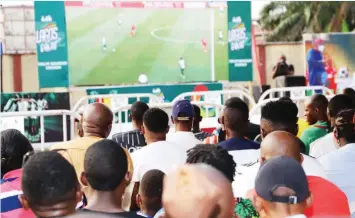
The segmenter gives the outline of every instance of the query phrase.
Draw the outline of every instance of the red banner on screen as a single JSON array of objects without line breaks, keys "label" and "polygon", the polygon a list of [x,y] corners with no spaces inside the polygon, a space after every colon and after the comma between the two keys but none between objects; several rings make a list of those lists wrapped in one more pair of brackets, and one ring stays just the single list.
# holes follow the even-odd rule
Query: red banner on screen
[{"label": "red banner on screen", "polygon": [[65,6],[76,7],[83,7],[104,8],[169,8],[173,9],[192,8],[206,8],[208,3],[204,2],[159,2],[153,1],[149,2],[137,1],[126,2],[126,1],[122,2],[116,1],[104,1],[91,0],[87,1],[65,1]]}]

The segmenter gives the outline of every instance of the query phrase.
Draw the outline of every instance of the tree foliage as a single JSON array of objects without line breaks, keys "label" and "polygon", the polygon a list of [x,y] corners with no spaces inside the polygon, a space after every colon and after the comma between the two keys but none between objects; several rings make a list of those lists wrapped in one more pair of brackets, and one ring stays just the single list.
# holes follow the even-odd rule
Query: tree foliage
[{"label": "tree foliage", "polygon": [[266,40],[269,41],[297,41],[302,40],[302,34],[307,33],[347,32],[355,30],[355,2],[350,1],[348,2],[311,1],[307,2],[302,1],[280,2],[273,1],[268,4],[262,9],[259,21],[260,24],[263,29],[268,32]]}]

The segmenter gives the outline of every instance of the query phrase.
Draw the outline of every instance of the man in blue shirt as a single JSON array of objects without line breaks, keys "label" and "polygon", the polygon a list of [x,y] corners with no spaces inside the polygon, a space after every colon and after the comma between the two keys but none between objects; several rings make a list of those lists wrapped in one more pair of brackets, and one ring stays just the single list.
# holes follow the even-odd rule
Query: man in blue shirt
[{"label": "man in blue shirt", "polygon": [[322,53],[324,49],[324,41],[320,39],[317,39],[312,42],[313,47],[312,48],[308,50],[307,57],[308,70],[309,78],[309,82],[310,86],[326,86],[327,84],[327,73],[324,66],[325,61]]},{"label": "man in blue shirt", "polygon": [[218,144],[223,148],[229,151],[240,150],[255,149],[259,149],[260,145],[253,141],[246,139],[245,135],[248,128],[249,120],[249,110],[247,104],[238,98],[231,98],[225,103],[225,107],[223,111],[223,115],[221,119],[222,124],[223,124],[226,131],[226,140]]}]

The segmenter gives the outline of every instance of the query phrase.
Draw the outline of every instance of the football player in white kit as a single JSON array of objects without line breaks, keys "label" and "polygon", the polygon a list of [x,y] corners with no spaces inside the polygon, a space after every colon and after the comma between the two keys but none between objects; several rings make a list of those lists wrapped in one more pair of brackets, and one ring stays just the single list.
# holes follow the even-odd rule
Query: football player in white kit
[{"label": "football player in white kit", "polygon": [[219,30],[218,33],[218,43],[224,45],[223,36],[223,34],[221,30]]},{"label": "football player in white kit", "polygon": [[220,8],[220,16],[222,16],[224,12],[224,7],[222,5]]},{"label": "football player in white kit", "polygon": [[102,39],[102,50],[105,52],[107,49],[106,39],[104,36]]},{"label": "football player in white kit", "polygon": [[184,72],[186,65],[185,67],[185,62],[182,56],[179,61],[180,71],[180,76],[184,79],[186,79],[186,75],[185,77]]}]

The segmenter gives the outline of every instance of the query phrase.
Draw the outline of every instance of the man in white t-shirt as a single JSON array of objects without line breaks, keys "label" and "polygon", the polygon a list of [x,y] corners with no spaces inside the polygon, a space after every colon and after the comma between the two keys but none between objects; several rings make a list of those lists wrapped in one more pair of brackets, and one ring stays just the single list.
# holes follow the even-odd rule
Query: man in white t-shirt
[{"label": "man in white t-shirt", "polygon": [[283,131],[275,131],[267,135],[266,138],[262,141],[260,150],[260,162],[241,166],[242,167],[237,167],[237,172],[235,178],[236,184],[232,183],[234,195],[237,197],[244,197],[248,190],[252,189],[254,185],[255,178],[260,167],[260,163],[262,163],[271,158],[277,156],[287,156],[291,157],[295,159],[301,163],[306,175],[311,176],[316,176],[320,177],[325,178],[325,171],[317,160],[306,155],[300,154],[300,145],[301,141],[297,137],[290,133]]},{"label": "man in white t-shirt", "polygon": [[[166,135],[169,130],[169,117],[164,110],[156,108],[151,108],[144,113],[143,120],[143,125],[142,129],[147,145],[131,154],[134,170],[132,178],[132,182],[134,185],[131,197],[134,200],[139,189],[139,183],[146,172],[153,169],[158,169],[167,174],[171,170],[185,163],[187,155],[185,150],[180,145],[169,142],[166,141]],[[131,205],[131,208],[136,208],[133,206]]]},{"label": "man in white t-shirt", "polygon": [[132,159],[134,168],[134,172],[132,180],[134,182],[139,182],[147,171],[154,169],[158,169],[166,173],[173,168],[179,165],[184,163],[186,160],[186,152],[180,145],[166,141],[166,135],[169,130],[169,118],[165,111],[157,108],[151,108],[145,112],[143,119],[143,124],[142,131],[144,135],[147,145],[131,154]]},{"label": "man in white t-shirt", "polygon": [[179,63],[181,76],[184,80],[186,78],[184,72],[186,66],[185,65],[185,61],[182,57],[179,59]]},{"label": "man in white t-shirt", "polygon": [[319,160],[326,172],[327,179],[332,182],[340,188],[346,195],[348,199],[349,203],[355,202],[355,176],[353,172],[355,168],[355,125],[354,121],[355,109],[348,109],[341,112],[337,114],[335,123],[334,124],[334,131],[340,148],[323,156],[320,157]]},{"label": "man in white t-shirt", "polygon": [[175,132],[167,134],[167,141],[170,142],[181,145],[184,150],[186,151],[192,148],[198,144],[202,144],[202,142],[196,138],[192,130],[193,125],[193,121],[195,114],[193,106],[188,100],[181,100],[176,102],[173,106],[171,119],[175,126]]},{"label": "man in white t-shirt", "polygon": [[[317,140],[310,145],[310,156],[317,158],[318,158],[324,155],[333,151],[337,150],[339,147],[336,143],[336,139],[334,137],[334,133],[332,132],[330,133],[329,133],[323,137]],[[331,123],[331,127],[334,127],[335,121],[335,117],[340,111],[353,108],[352,101],[348,96],[341,94],[342,95],[337,95],[330,100],[328,106],[328,117]]]}]

